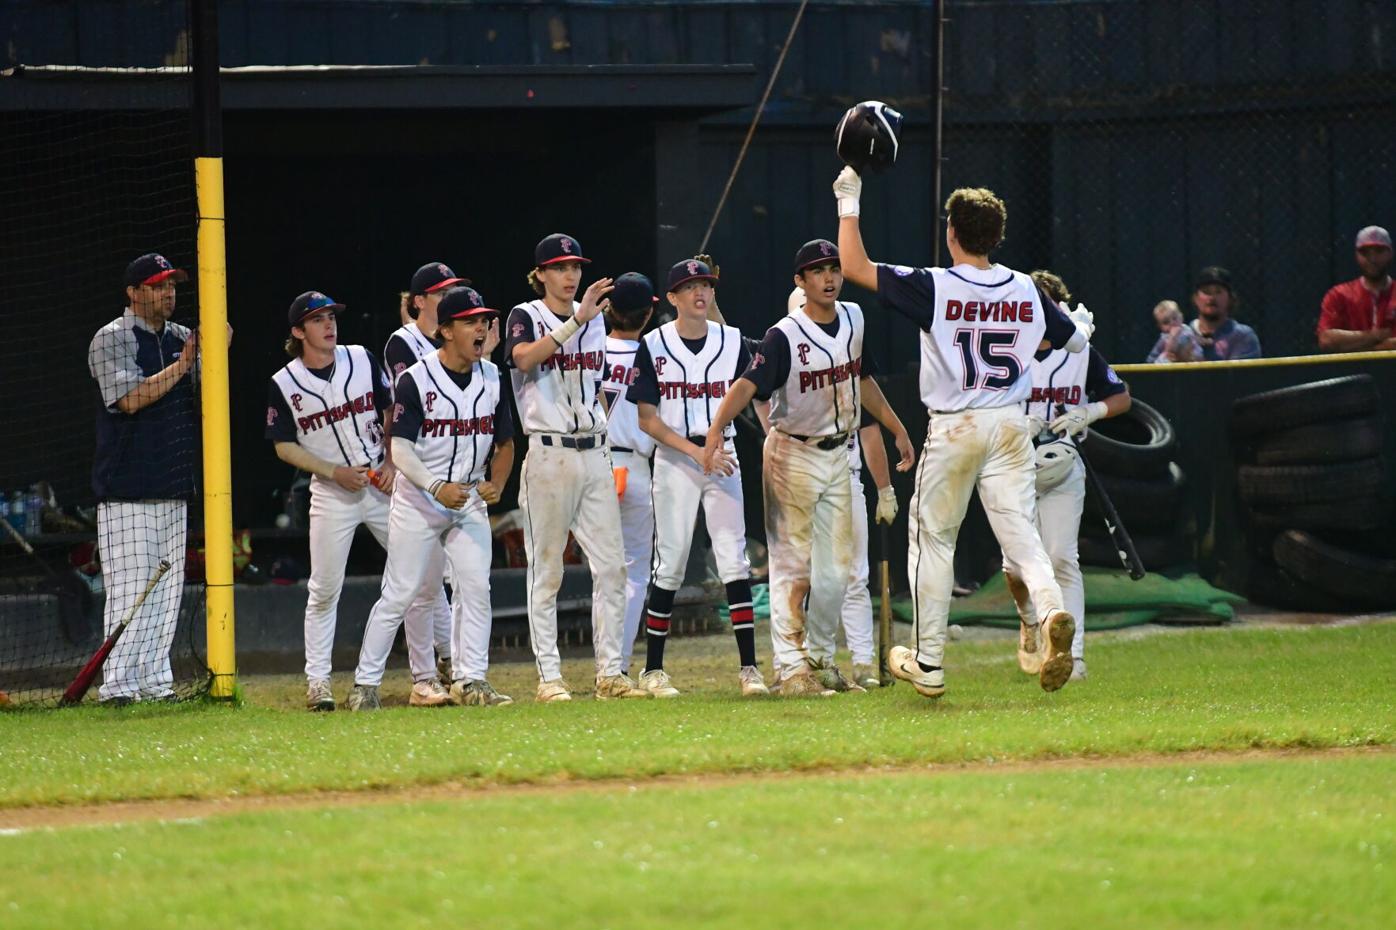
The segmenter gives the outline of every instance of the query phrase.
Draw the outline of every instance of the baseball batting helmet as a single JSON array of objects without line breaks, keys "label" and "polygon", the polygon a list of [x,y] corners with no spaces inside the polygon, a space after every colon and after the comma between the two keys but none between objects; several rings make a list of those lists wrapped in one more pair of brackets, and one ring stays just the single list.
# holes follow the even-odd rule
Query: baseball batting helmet
[{"label": "baseball batting helmet", "polygon": [[1062,439],[1043,443],[1036,447],[1036,489],[1039,494],[1049,491],[1061,484],[1071,473],[1079,456],[1072,442]]},{"label": "baseball batting helmet", "polygon": [[895,163],[899,145],[898,137],[902,123],[902,115],[879,101],[865,101],[854,106],[846,112],[836,127],[836,149],[841,160],[861,175],[867,167],[879,173]]}]

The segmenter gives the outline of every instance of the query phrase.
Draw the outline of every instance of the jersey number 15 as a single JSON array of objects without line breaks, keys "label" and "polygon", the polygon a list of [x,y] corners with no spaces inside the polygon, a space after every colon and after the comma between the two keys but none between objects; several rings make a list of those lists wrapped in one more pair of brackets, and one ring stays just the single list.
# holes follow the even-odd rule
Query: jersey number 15
[{"label": "jersey number 15", "polygon": [[1020,333],[1015,330],[992,330],[960,329],[955,332],[953,341],[959,350],[963,367],[962,386],[965,390],[985,389],[1002,390],[1012,386],[1022,374],[1021,364],[1011,351]]}]

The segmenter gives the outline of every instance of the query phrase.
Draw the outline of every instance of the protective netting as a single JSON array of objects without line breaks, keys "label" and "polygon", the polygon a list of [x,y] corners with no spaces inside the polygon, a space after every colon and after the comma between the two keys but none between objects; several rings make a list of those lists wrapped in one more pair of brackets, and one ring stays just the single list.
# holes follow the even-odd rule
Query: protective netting
[{"label": "protective netting", "polygon": [[[198,319],[194,288],[152,258],[130,269],[137,257],[156,252],[173,268],[193,270],[195,263],[195,206],[185,3],[144,3],[142,35],[96,30],[85,36],[81,60],[10,60],[0,83],[0,266],[6,339],[0,341],[0,384],[7,396],[6,455],[0,458],[0,490],[5,498],[0,546],[0,704],[53,703],[121,620],[130,620],[87,697],[149,699],[194,695],[204,687],[201,472],[198,373],[184,343]],[[130,73],[120,67],[143,60],[151,45],[172,49],[160,70]],[[24,22],[9,55],[46,48],[45,36],[23,34]],[[55,68],[97,62],[105,68]],[[31,28],[48,28],[37,16]]]}]

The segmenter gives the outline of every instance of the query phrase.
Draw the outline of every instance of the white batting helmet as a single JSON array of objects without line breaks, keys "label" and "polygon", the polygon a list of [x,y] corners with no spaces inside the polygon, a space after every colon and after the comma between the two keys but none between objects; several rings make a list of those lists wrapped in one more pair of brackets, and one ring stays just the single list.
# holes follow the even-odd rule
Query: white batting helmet
[{"label": "white batting helmet", "polygon": [[787,315],[791,315],[801,310],[805,307],[807,299],[804,289],[796,285],[787,299]]},{"label": "white batting helmet", "polygon": [[1051,490],[1063,482],[1074,468],[1079,456],[1075,447],[1069,440],[1060,439],[1055,441],[1042,443],[1036,449],[1036,467],[1035,476],[1037,493],[1041,494]]}]

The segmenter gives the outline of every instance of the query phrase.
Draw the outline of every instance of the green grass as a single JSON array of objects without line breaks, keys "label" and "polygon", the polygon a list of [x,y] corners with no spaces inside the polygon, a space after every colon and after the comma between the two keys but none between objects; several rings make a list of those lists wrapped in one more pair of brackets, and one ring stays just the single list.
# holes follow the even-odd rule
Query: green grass
[{"label": "green grass", "polygon": [[474,794],[456,800],[236,814],[197,822],[146,823],[0,835],[0,924],[10,930],[90,926],[188,929],[200,925],[339,928],[467,926],[537,928],[727,927],[798,928],[841,926],[1192,928],[1382,927],[1395,909],[1396,755],[1285,757],[1224,762],[832,776]]},{"label": "green grass", "polygon": [[[731,643],[678,640],[670,648],[676,683],[689,691],[679,700],[533,705],[531,664],[500,666],[492,676],[521,700],[505,708],[389,709],[377,713],[316,715],[297,709],[301,685],[291,678],[248,681],[246,706],[153,706],[116,710],[87,706],[66,711],[0,714],[0,807],[116,800],[294,793],[326,789],[363,790],[459,781],[484,784],[643,777],[665,774],[770,771],[1277,747],[1334,747],[1396,743],[1396,623],[1342,628],[1214,629],[1145,637],[1116,636],[1090,641],[1091,679],[1049,696],[1016,670],[1011,640],[951,644],[947,695],[936,703],[920,698],[907,686],[827,699],[743,701],[736,697]],[[589,660],[569,660],[568,675],[575,684],[589,683]]]}]

